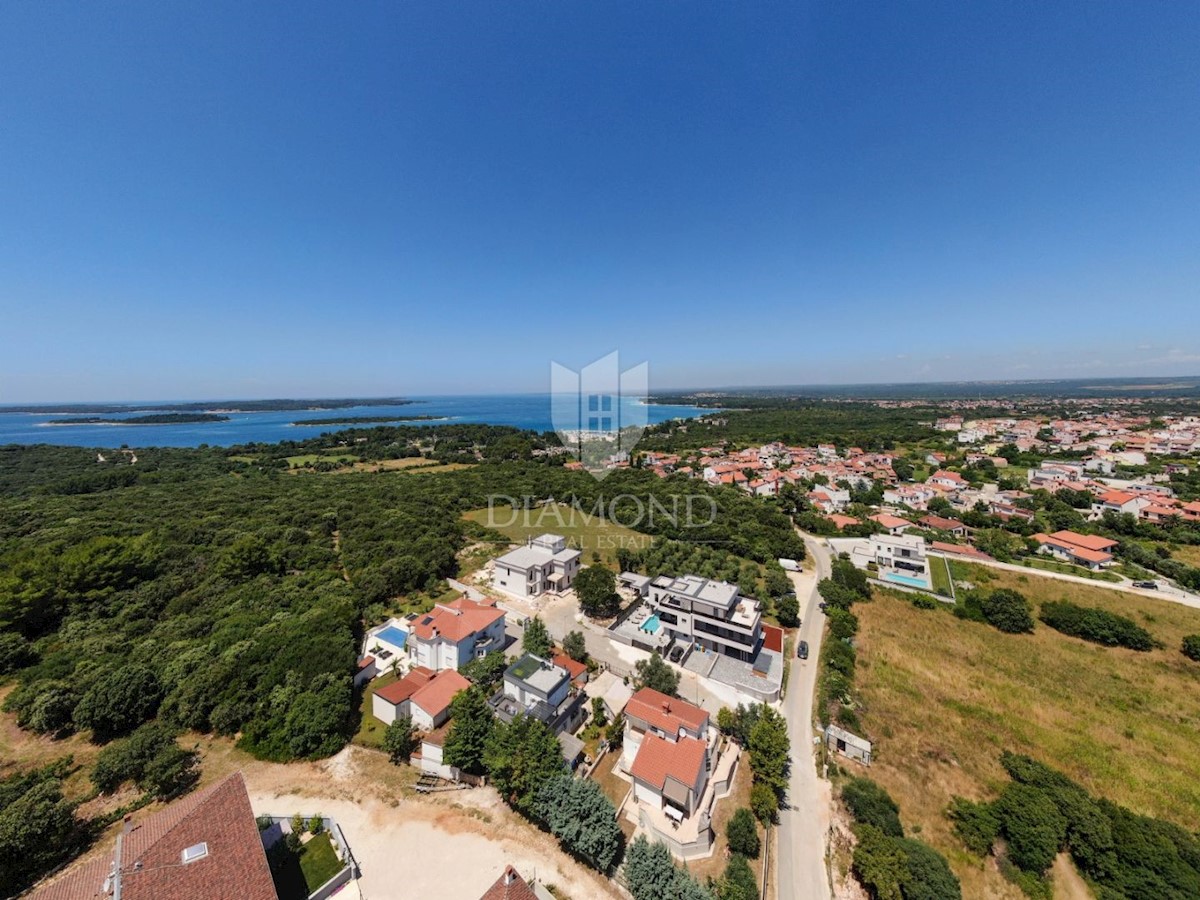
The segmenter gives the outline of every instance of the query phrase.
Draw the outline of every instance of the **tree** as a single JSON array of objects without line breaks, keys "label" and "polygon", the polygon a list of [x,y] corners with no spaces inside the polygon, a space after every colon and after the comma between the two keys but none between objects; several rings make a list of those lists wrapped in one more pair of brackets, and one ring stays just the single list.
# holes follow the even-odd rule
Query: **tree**
[{"label": "tree", "polygon": [[397,718],[387,726],[383,741],[383,748],[393,764],[408,763],[418,744],[416,731],[411,716],[405,715]]},{"label": "tree", "polygon": [[793,594],[785,594],[777,599],[775,605],[777,618],[781,626],[791,628],[800,625],[798,598]]},{"label": "tree", "polygon": [[602,697],[597,696],[592,698],[592,723],[598,728],[602,728],[608,724],[607,713],[607,709]]},{"label": "tree", "polygon": [[670,696],[676,696],[679,682],[679,674],[675,671],[664,661],[656,650],[649,659],[636,662],[634,682],[637,689],[648,688]]},{"label": "tree", "polygon": [[892,837],[903,837],[903,832],[898,813],[898,807],[887,791],[870,779],[855,776],[847,782],[843,789],[842,798],[855,820],[862,824],[871,826]]},{"label": "tree", "polygon": [[779,807],[779,798],[775,791],[766,784],[759,783],[753,785],[750,794],[750,806],[756,818],[765,826],[773,823],[777,820]]},{"label": "tree", "polygon": [[759,896],[758,886],[754,875],[745,857],[735,852],[728,863],[717,888],[717,895],[720,900],[756,900]]},{"label": "tree", "polygon": [[199,754],[195,751],[185,750],[172,742],[152,758],[146,766],[139,784],[146,791],[161,801],[168,801],[176,798],[191,790],[199,780]]},{"label": "tree", "polygon": [[503,675],[508,665],[508,660],[502,651],[496,650],[470,660],[461,666],[459,670],[462,675],[487,694],[491,693],[493,689],[502,681]]},{"label": "tree", "polygon": [[760,851],[760,839],[758,833],[757,824],[752,810],[742,806],[735,811],[726,827],[726,834],[730,850],[734,853],[750,858],[757,858]]},{"label": "tree", "polygon": [[1016,634],[1021,633],[1031,633],[1034,629],[1034,623],[1029,604],[1025,597],[1015,590],[1003,588],[993,591],[981,600],[981,610],[986,620],[997,629],[1003,632]]},{"label": "tree", "polygon": [[601,872],[608,872],[623,843],[623,835],[618,824],[616,810],[597,782],[563,773],[547,780],[537,792],[533,808],[536,817],[544,821],[566,850],[584,858]]},{"label": "tree", "polygon": [[73,716],[77,698],[66,685],[52,683],[45,686],[32,701],[25,716],[18,716],[18,723],[38,733],[57,735],[73,730]]},{"label": "tree", "polygon": [[104,675],[84,694],[74,712],[74,720],[80,727],[91,728],[96,741],[103,742],[130,732],[156,712],[163,696],[162,688],[156,675],[145,666],[133,664]]},{"label": "tree", "polygon": [[853,852],[852,867],[857,878],[876,900],[904,900],[902,885],[907,877],[907,857],[897,840],[871,825],[859,825],[855,828],[858,841]]},{"label": "tree", "polygon": [[525,628],[522,644],[525,651],[539,657],[546,658],[550,655],[553,645],[552,640],[545,625],[539,617],[534,617]]},{"label": "tree", "polygon": [[26,776],[17,775],[0,782],[0,896],[14,896],[55,865],[70,855],[78,844],[79,835],[74,814],[75,805],[63,797],[61,778],[46,769]]},{"label": "tree", "polygon": [[620,597],[616,590],[616,581],[613,571],[602,565],[591,565],[579,572],[574,581],[574,588],[580,602],[580,608],[584,614],[594,618],[611,618],[620,611]]},{"label": "tree", "polygon": [[585,638],[582,632],[576,630],[568,633],[563,640],[563,649],[567,656],[577,662],[586,662],[588,655]]},{"label": "tree", "polygon": [[28,665],[33,659],[31,646],[26,638],[15,632],[0,633],[0,675],[4,675]]},{"label": "tree", "polygon": [[950,869],[946,859],[929,845],[911,838],[902,838],[895,842],[905,856],[905,872],[902,883],[903,900],[961,900],[962,894],[960,882]]},{"label": "tree", "polygon": [[1200,661],[1200,634],[1184,636],[1182,643],[1181,651],[1186,657],[1194,661]]},{"label": "tree", "polygon": [[484,765],[491,781],[501,796],[522,814],[530,815],[538,791],[548,780],[562,773],[565,767],[560,744],[552,731],[540,721],[523,713],[519,713],[510,723],[498,722],[486,742],[483,757]]},{"label": "tree", "polygon": [[1066,834],[1067,822],[1053,801],[1043,791],[1029,785],[1014,782],[1007,785],[996,802],[996,810],[1002,831],[1007,840],[1009,857],[1016,866],[1024,871],[1040,874],[1049,868],[1062,845]]},{"label": "tree", "polygon": [[749,735],[750,766],[756,782],[766,784],[780,797],[787,790],[787,777],[790,766],[790,746],[786,722],[778,712],[764,705],[758,721]]},{"label": "tree", "polygon": [[457,768],[466,773],[478,776],[485,774],[484,751],[496,722],[483,691],[477,685],[459,693],[451,702],[451,722],[443,748],[443,759],[446,764]]},{"label": "tree", "polygon": [[649,843],[644,835],[640,835],[630,844],[626,853],[623,869],[627,886],[634,900],[713,900],[712,895],[702,887],[683,869],[677,869],[667,848],[661,843]]}]

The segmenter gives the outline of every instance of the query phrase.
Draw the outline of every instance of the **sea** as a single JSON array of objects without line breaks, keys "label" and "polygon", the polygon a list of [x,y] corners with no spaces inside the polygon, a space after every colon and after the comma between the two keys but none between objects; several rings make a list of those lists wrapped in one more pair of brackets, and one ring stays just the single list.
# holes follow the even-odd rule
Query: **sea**
[{"label": "sea", "polygon": [[[0,405],[0,444],[45,444],[107,448],[231,446],[253,443],[275,443],[287,440],[302,440],[353,427],[471,423],[506,425],[540,432],[553,430],[550,394],[514,394],[504,395],[420,396],[405,397],[413,402],[406,405],[365,405],[327,410],[319,409],[236,412],[236,401],[214,401],[212,411],[229,417],[227,421],[169,424],[54,424],[60,420],[95,415],[109,420],[172,411],[172,402],[103,405],[128,405],[129,410],[116,413],[89,411],[83,403],[69,413],[35,413],[7,411]],[[634,398],[621,398],[621,421],[636,422],[643,413],[647,424],[703,415],[715,410],[683,405],[648,404]],[[435,420],[332,425],[304,425],[305,420],[366,416],[432,416]]]}]

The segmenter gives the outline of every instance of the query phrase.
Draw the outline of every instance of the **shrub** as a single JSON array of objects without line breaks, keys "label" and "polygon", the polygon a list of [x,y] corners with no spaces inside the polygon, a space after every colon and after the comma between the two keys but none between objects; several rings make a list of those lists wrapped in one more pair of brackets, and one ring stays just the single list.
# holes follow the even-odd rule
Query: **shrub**
[{"label": "shrub", "polygon": [[980,856],[987,856],[991,851],[1000,829],[1000,823],[992,804],[974,802],[954,795],[947,813],[948,817],[953,821],[955,833],[970,851]]},{"label": "shrub", "polygon": [[1192,660],[1196,661],[1200,661],[1200,634],[1184,636],[1181,648],[1183,655]]},{"label": "shrub", "polygon": [[750,797],[750,806],[756,818],[765,825],[774,823],[777,819],[779,804],[779,799],[775,792],[766,784],[759,783],[752,786]]},{"label": "shrub", "polygon": [[934,598],[923,594],[911,594],[909,597],[911,603],[915,608],[923,610],[932,610],[939,607],[940,602]]},{"label": "shrub", "polygon": [[987,622],[1002,632],[1017,634],[1022,633],[1031,633],[1035,627],[1028,602],[1025,597],[1015,590],[1007,589],[998,589],[987,595],[981,602],[981,611]]},{"label": "shrub", "polygon": [[416,731],[410,716],[402,716],[397,718],[387,726],[383,740],[383,748],[393,764],[408,763],[418,746]]},{"label": "shrub", "polygon": [[759,895],[758,886],[753,872],[744,856],[734,853],[726,867],[719,884],[717,893],[720,900],[758,900]]},{"label": "shrub", "polygon": [[902,885],[907,876],[907,857],[897,840],[871,825],[860,825],[855,828],[858,840],[853,853],[852,867],[856,877],[875,900],[903,900]]},{"label": "shrub", "polygon": [[1099,609],[1082,607],[1066,601],[1053,601],[1042,604],[1040,618],[1046,624],[1062,633],[1105,646],[1120,646],[1139,651],[1150,651],[1155,645],[1154,640],[1147,631],[1128,618]]},{"label": "shrub", "polygon": [[856,654],[853,648],[847,643],[843,641],[830,641],[824,651],[825,665],[827,669],[840,673],[848,678],[852,678],[855,670]]},{"label": "shrub", "polygon": [[726,832],[729,847],[732,852],[750,858],[757,858],[760,851],[760,840],[754,815],[751,809],[743,807],[736,810],[727,825]]},{"label": "shrub", "polygon": [[1062,846],[1066,835],[1067,822],[1056,805],[1045,792],[1029,785],[1013,782],[1006,787],[996,802],[996,811],[1002,831],[1008,842],[1008,855],[1013,863],[1026,872],[1041,873],[1047,870]]},{"label": "shrub", "polygon": [[842,798],[856,822],[876,828],[883,834],[894,837],[903,837],[903,829],[898,816],[898,807],[887,791],[870,779],[856,777],[850,779],[843,788]]},{"label": "shrub", "polygon": [[827,607],[827,621],[831,638],[838,641],[843,641],[855,636],[858,631],[858,619],[851,611],[837,607]]},{"label": "shrub", "polygon": [[961,900],[962,895],[960,882],[951,870],[945,858],[930,846],[916,839],[906,838],[895,841],[906,857],[905,874],[902,883],[903,900]]},{"label": "shrub", "polygon": [[799,609],[799,602],[797,597],[793,595],[784,595],[775,602],[776,615],[780,625],[784,627],[795,627],[800,624]]}]

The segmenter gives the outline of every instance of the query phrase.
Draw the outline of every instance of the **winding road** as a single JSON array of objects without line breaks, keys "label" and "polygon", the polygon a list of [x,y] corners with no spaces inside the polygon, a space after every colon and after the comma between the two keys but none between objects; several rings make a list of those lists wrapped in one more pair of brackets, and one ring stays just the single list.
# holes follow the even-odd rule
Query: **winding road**
[{"label": "winding road", "polygon": [[819,608],[820,599],[816,589],[817,581],[830,575],[830,553],[815,540],[804,534],[808,558],[805,573],[789,573],[802,604],[802,624],[796,639],[808,641],[809,659],[794,658],[782,711],[787,720],[792,756],[787,808],[781,809],[777,835],[776,887],[778,900],[828,900],[831,896],[826,863],[826,837],[829,830],[832,804],[830,783],[818,776],[814,754],[813,705],[825,617]]}]

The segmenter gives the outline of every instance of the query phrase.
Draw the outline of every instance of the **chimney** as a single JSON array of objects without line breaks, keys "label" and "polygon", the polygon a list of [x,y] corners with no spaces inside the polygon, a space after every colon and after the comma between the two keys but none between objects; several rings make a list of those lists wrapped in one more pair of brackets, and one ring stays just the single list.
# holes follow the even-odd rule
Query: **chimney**
[{"label": "chimney", "polygon": [[514,868],[510,865],[507,865],[503,877],[505,885],[510,885],[516,880],[517,874]]}]

